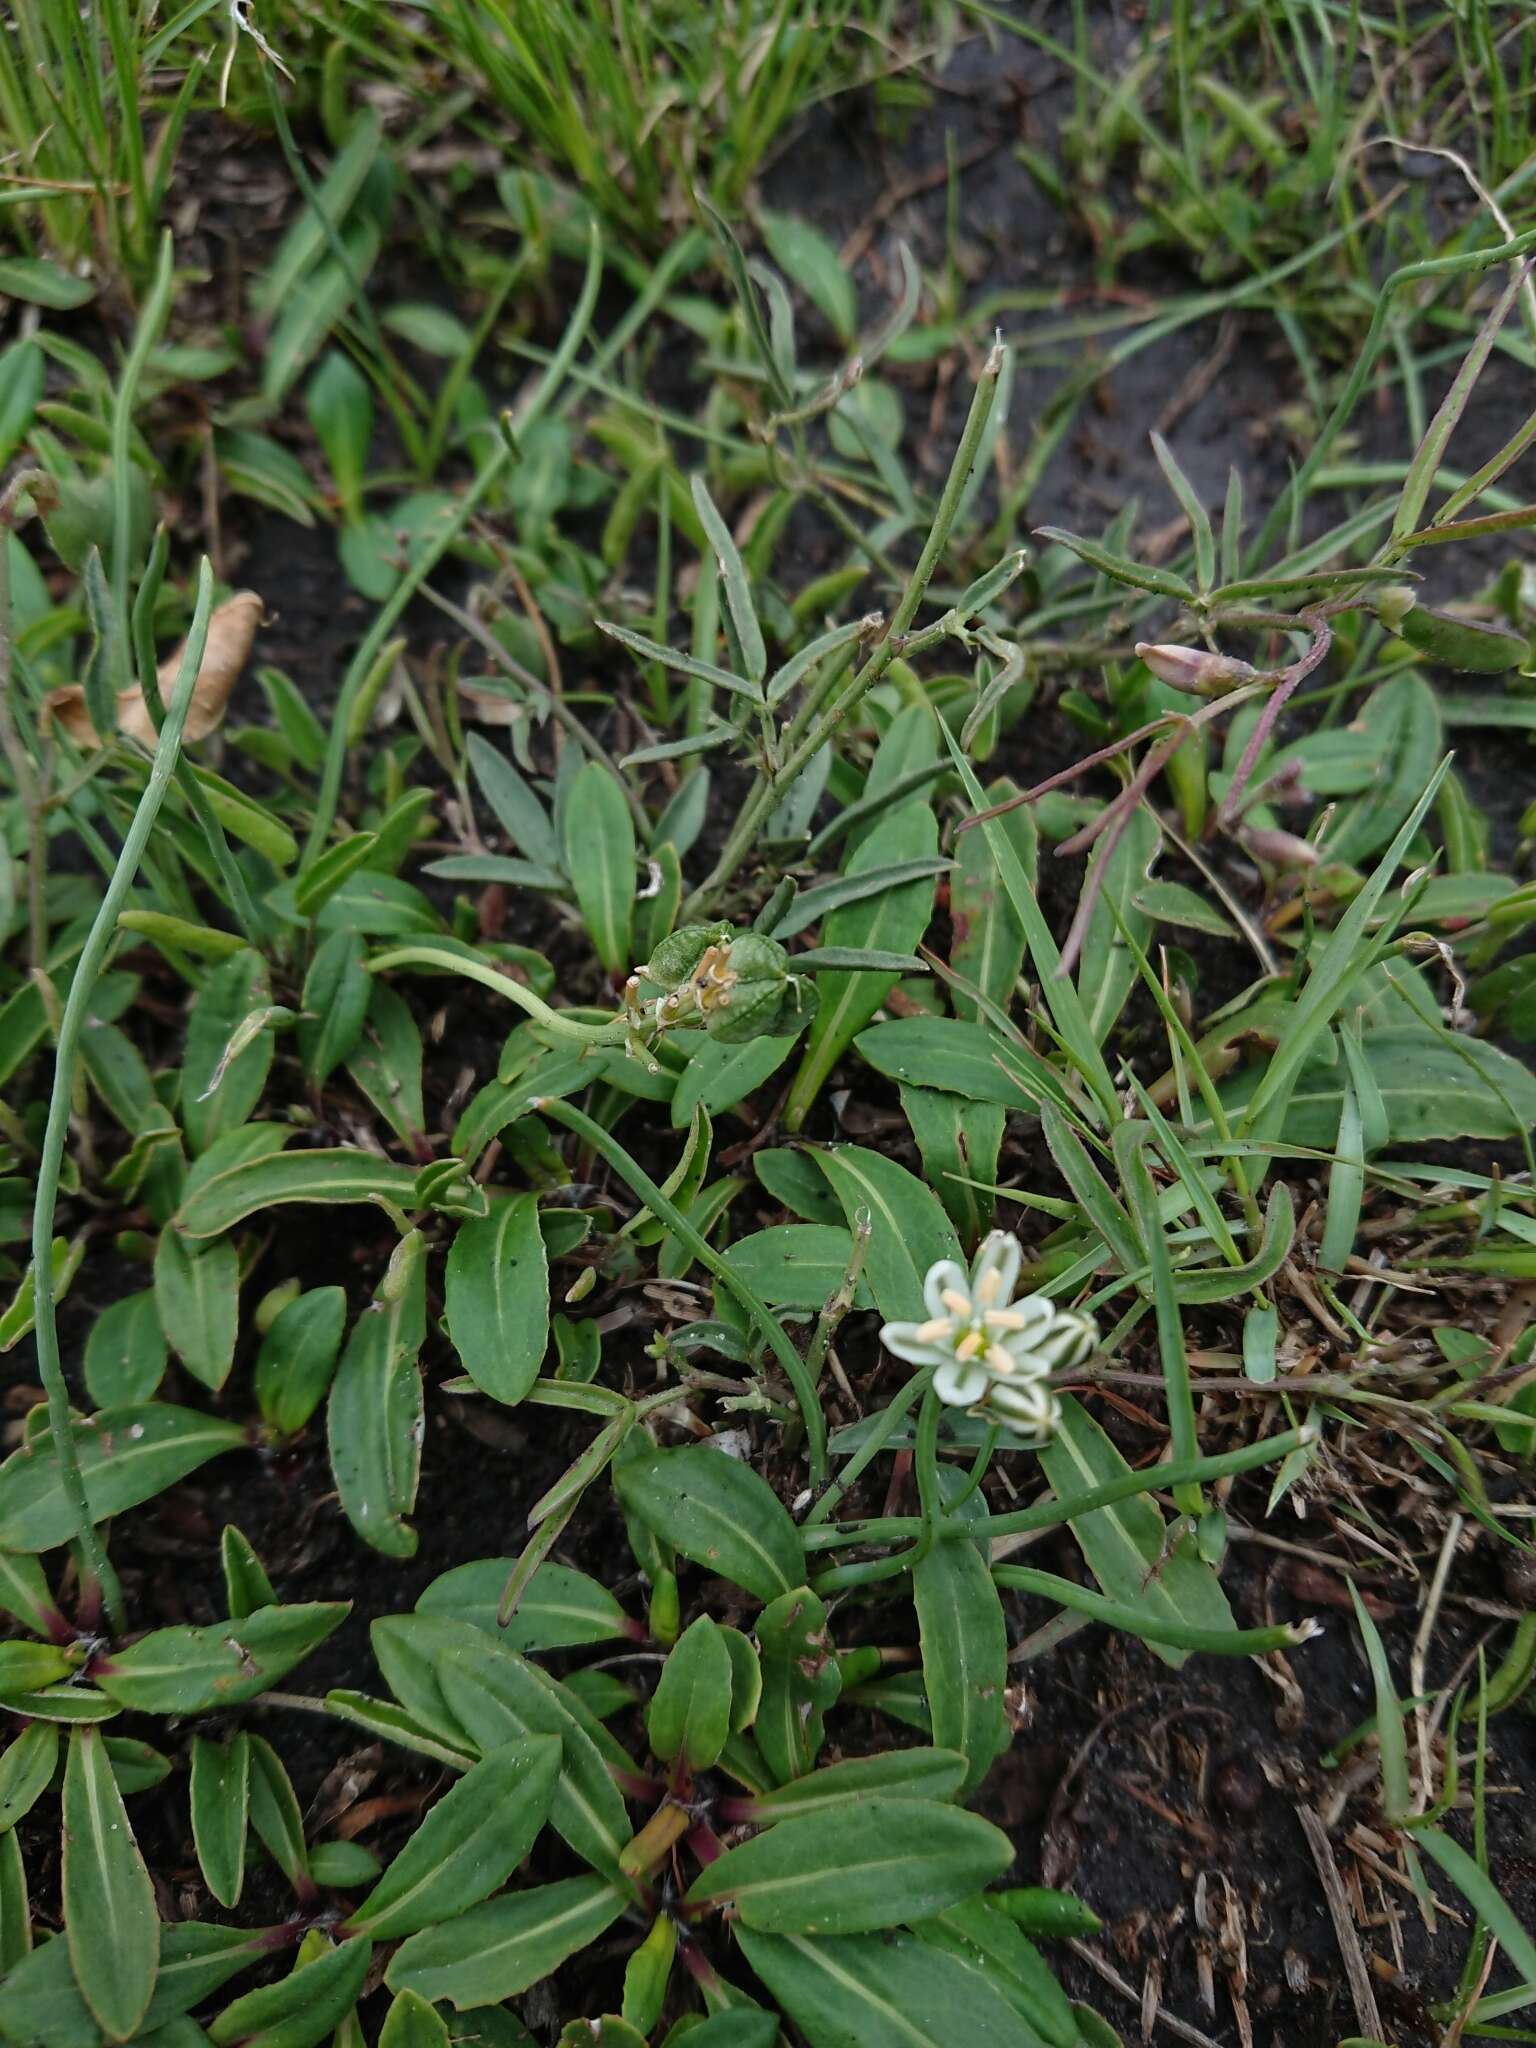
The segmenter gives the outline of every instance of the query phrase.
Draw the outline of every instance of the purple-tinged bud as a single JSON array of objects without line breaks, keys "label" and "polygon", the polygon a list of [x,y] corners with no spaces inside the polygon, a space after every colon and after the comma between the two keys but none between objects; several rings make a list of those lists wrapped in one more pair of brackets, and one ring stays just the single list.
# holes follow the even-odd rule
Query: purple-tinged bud
[{"label": "purple-tinged bud", "polygon": [[1154,676],[1173,688],[1195,694],[1215,695],[1253,679],[1258,672],[1250,664],[1237,658],[1174,644],[1137,643],[1135,652]]},{"label": "purple-tinged bud", "polygon": [[1321,857],[1318,848],[1308,841],[1294,834],[1276,828],[1252,827],[1240,833],[1240,841],[1252,856],[1266,865],[1283,870],[1311,869],[1318,865]]}]

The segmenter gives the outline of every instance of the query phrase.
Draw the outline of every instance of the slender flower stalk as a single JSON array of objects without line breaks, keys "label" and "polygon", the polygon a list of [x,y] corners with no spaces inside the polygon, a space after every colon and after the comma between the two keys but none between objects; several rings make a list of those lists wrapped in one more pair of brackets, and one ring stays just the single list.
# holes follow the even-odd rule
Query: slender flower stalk
[{"label": "slender flower stalk", "polygon": [[47,1399],[51,1445],[58,1462],[61,1486],[73,1514],[86,1572],[101,1586],[113,1628],[120,1633],[127,1623],[120,1589],[91,1516],[59,1348],[52,1266],[53,1225],[80,1043],[98,976],[174,769],[206,641],[213,586],[211,564],[203,559],[195,609],[169,709],[161,727],[150,776],[77,965],[60,1023],[50,1103],[39,1166],[32,1230],[37,1362]]}]

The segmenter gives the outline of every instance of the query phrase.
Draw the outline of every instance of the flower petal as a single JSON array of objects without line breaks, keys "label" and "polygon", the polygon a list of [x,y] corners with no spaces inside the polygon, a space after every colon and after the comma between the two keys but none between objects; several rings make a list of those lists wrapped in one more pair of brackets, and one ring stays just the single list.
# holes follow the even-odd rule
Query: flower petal
[{"label": "flower petal", "polygon": [[998,1308],[1011,1305],[1022,1261],[1023,1251],[1019,1239],[1009,1231],[993,1230],[983,1240],[973,1263],[969,1291],[980,1308]]},{"label": "flower petal", "polygon": [[1055,1318],[1049,1329],[1033,1337],[1027,1346],[1044,1370],[1064,1370],[1076,1366],[1090,1355],[1097,1340],[1097,1333],[1093,1323],[1086,1318],[1062,1313]]},{"label": "flower petal", "polygon": [[1054,1434],[1059,1422],[1060,1404],[1052,1390],[1041,1382],[994,1382],[987,1406],[1014,1430],[1027,1432],[1042,1439]]},{"label": "flower petal", "polygon": [[950,1358],[938,1367],[933,1380],[933,1389],[940,1401],[952,1406],[969,1407],[981,1400],[986,1394],[991,1381],[986,1371],[978,1365],[966,1365]]},{"label": "flower petal", "polygon": [[881,1342],[893,1355],[910,1364],[918,1366],[939,1365],[953,1357],[953,1346],[921,1341],[916,1334],[924,1325],[909,1323],[888,1323],[881,1329]]},{"label": "flower petal", "polygon": [[957,1290],[968,1298],[970,1294],[969,1278],[965,1270],[958,1262],[951,1260],[940,1260],[929,1269],[924,1282],[924,1298],[929,1318],[937,1319],[949,1313],[943,1298],[945,1290]]},{"label": "flower petal", "polygon": [[1007,1316],[1020,1318],[1020,1326],[1013,1329],[995,1329],[993,1338],[1017,1355],[1032,1349],[1036,1339],[1046,1333],[1057,1319],[1057,1310],[1043,1295],[1024,1296],[1008,1305]]}]

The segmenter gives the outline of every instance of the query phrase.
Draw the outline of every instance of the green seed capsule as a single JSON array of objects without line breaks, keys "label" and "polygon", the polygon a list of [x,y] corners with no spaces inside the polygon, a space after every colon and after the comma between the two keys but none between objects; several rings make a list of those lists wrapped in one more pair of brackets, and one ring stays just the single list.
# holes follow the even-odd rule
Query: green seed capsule
[{"label": "green seed capsule", "polygon": [[1391,626],[1397,635],[1433,662],[1457,671],[1493,674],[1505,672],[1524,663],[1530,650],[1526,638],[1504,626],[1468,620],[1457,615],[1416,604]]},{"label": "green seed capsule", "polygon": [[1016,1887],[987,1894],[988,1902],[1008,1915],[1025,1933],[1050,1938],[1086,1937],[1099,1931],[1103,1922],[1075,1895],[1042,1887]]},{"label": "green seed capsule", "polygon": [[643,2038],[658,2024],[665,2001],[668,1982],[677,1945],[677,1926],[668,1914],[661,1914],[654,1922],[646,1938],[631,1956],[625,1970],[622,2020]]},{"label": "green seed capsule", "polygon": [[680,1595],[676,1573],[664,1569],[656,1576],[649,1603],[648,1618],[650,1633],[655,1641],[669,1647],[677,1640],[680,1622]]},{"label": "green seed capsule", "polygon": [[882,1661],[878,1646],[864,1645],[839,1654],[837,1659],[844,1691],[877,1678],[882,1670]]},{"label": "green seed capsule", "polygon": [[713,924],[685,926],[660,942],[641,973],[660,990],[670,991],[692,977],[709,946],[725,944],[731,938],[732,928],[727,922]]}]

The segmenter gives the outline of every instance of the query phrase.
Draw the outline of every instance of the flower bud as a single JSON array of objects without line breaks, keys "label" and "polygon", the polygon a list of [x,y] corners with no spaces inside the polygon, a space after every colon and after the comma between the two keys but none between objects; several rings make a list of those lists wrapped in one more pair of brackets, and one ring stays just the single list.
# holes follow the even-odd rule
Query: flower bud
[{"label": "flower bud", "polygon": [[1196,694],[1215,695],[1253,679],[1258,672],[1248,663],[1240,659],[1171,643],[1163,644],[1137,643],[1135,652],[1152,674],[1172,688]]},{"label": "flower bud", "polygon": [[1316,846],[1299,836],[1280,829],[1260,827],[1251,827],[1241,833],[1240,841],[1253,857],[1267,865],[1282,870],[1310,869],[1317,866],[1321,856]]}]

